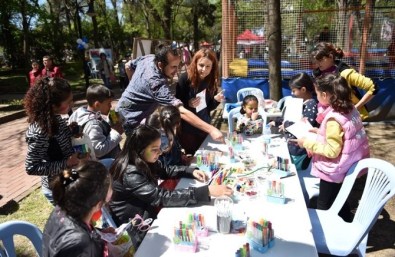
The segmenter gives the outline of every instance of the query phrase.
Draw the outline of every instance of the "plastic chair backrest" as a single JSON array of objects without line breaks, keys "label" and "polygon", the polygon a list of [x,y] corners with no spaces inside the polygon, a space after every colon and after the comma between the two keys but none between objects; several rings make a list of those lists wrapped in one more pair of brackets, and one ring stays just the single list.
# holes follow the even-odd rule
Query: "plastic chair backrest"
[{"label": "plastic chair backrest", "polygon": [[286,106],[287,102],[287,98],[288,99],[292,98],[292,96],[286,96],[282,98],[278,101],[277,106],[277,108],[282,111],[283,111]]},{"label": "plastic chair backrest", "polygon": [[368,170],[364,190],[352,223],[360,228],[354,232],[354,234],[357,241],[356,246],[358,246],[368,233],[373,226],[385,205],[390,198],[395,195],[395,167],[391,163],[375,158],[368,158],[359,161],[351,167],[346,176],[342,186],[334,202],[329,210],[333,215],[337,215],[347,199],[356,179],[361,172]]},{"label": "plastic chair backrest", "polygon": [[[232,133],[235,129],[235,119],[236,119],[242,115],[240,112],[241,106],[231,109],[228,115],[228,129],[229,133]],[[267,121],[267,115],[263,108],[259,108],[258,111],[259,113],[262,117],[263,121],[263,125],[265,125]]]},{"label": "plastic chair backrest", "polygon": [[[16,257],[15,247],[13,237],[15,235],[22,235],[28,238],[32,243],[36,250],[38,256],[42,256],[42,233],[38,227],[28,222],[24,221],[15,220],[13,221],[8,221],[0,224],[0,240],[4,246],[5,252],[5,256],[12,257]],[[0,248],[0,257],[2,252],[1,247]]]},{"label": "plastic chair backrest", "polygon": [[264,94],[262,90],[258,88],[248,87],[244,88],[243,88],[237,91],[237,101],[239,102],[243,101],[244,97],[248,95],[253,95],[257,97],[259,102],[259,106],[265,107],[264,106]]}]

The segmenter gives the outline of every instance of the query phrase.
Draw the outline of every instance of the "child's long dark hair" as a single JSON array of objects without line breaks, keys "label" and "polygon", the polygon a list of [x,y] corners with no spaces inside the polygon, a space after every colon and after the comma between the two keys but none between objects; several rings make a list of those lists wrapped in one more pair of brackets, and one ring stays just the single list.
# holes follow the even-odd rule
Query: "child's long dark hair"
[{"label": "child's long dark hair", "polygon": [[137,169],[145,172],[151,178],[155,178],[151,171],[147,163],[143,159],[143,154],[146,147],[156,140],[160,138],[160,132],[154,127],[146,125],[139,125],[127,138],[123,148],[118,155],[110,169],[110,173],[115,181],[116,180],[123,184],[123,174],[126,170],[129,164],[135,165]]},{"label": "child's long dark hair", "polygon": [[245,107],[250,101],[254,101],[258,103],[259,103],[259,102],[256,96],[252,95],[248,95],[246,96],[245,96],[242,102],[242,105],[240,111],[241,114],[245,114],[246,113],[243,107]]},{"label": "child's long dark hair", "polygon": [[168,139],[169,143],[167,149],[162,149],[164,153],[168,153],[172,148],[173,144],[175,140],[175,133],[174,129],[181,124],[181,115],[179,110],[177,107],[170,105],[167,106],[164,106],[160,108],[158,112],[155,112],[147,119],[145,124],[152,126],[158,129],[163,129]]},{"label": "child's long dark hair", "polygon": [[84,219],[91,211],[93,207],[97,205],[100,201],[105,202],[109,187],[111,186],[111,178],[106,168],[101,163],[96,161],[87,160],[81,162],[76,168],[69,170],[65,170],[61,175],[60,173],[52,183],[53,196],[55,204],[57,205],[69,215],[79,220]]},{"label": "child's long dark hair", "polygon": [[338,75],[330,74],[325,75],[316,79],[316,87],[318,91],[323,92],[327,92],[331,94],[330,103],[331,107],[337,112],[344,114],[348,114],[353,110],[354,106],[351,100],[351,89],[348,85],[348,83],[346,79]]},{"label": "child's long dark hair", "polygon": [[300,89],[303,87],[305,87],[307,91],[314,94],[315,92],[314,84],[312,79],[307,73],[303,72],[292,77],[289,82],[289,86],[295,88]]},{"label": "child's long dark hair", "polygon": [[58,107],[72,94],[72,90],[68,82],[61,78],[52,78],[44,77],[37,81],[33,87],[30,87],[24,98],[24,105],[26,113],[28,117],[28,122],[31,123],[37,122],[37,123],[42,130],[50,136],[55,135],[58,131],[58,122],[52,108],[54,106]]}]

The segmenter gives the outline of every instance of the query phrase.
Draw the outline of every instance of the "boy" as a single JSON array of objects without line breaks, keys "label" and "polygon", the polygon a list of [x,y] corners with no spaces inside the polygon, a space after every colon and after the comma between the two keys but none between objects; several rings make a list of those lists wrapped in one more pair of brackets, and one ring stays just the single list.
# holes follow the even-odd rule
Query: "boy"
[{"label": "boy", "polygon": [[119,120],[116,124],[112,124],[112,127],[102,115],[107,117],[111,108],[111,103],[114,97],[114,95],[112,91],[104,86],[100,85],[93,85],[88,87],[86,95],[88,106],[83,106],[77,109],[69,118],[69,122],[77,122],[82,128],[82,132],[89,136],[89,137],[92,142],[96,157],[99,159],[111,158],[115,158],[120,150],[119,144],[122,139],[121,135],[123,131],[121,123]]}]

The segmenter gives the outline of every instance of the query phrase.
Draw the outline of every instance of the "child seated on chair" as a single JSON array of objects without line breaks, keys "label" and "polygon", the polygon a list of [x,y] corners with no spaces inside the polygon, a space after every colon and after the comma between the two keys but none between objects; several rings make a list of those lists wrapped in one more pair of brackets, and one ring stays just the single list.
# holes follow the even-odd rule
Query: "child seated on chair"
[{"label": "child seated on chair", "polygon": [[[320,178],[319,193],[317,204],[317,209],[326,210],[330,208],[339,192],[346,174],[351,166],[356,162],[362,159],[369,157],[369,148],[368,139],[365,131],[358,111],[354,106],[351,99],[351,89],[348,85],[347,81],[342,77],[331,74],[327,74],[317,79],[317,83],[315,88],[318,100],[323,107],[321,111],[317,116],[320,120],[321,125],[319,129],[313,129],[317,134],[317,139],[313,140],[304,138],[295,139],[291,141],[297,142],[300,147],[304,147],[313,157],[313,163],[311,173],[312,175]],[[346,201],[339,214],[345,221],[351,221],[351,214],[349,205]]]},{"label": "child seated on chair", "polygon": [[120,148],[119,144],[122,139],[121,134],[123,133],[123,129],[120,120],[116,123],[110,125],[109,123],[102,115],[108,116],[111,107],[111,103],[114,97],[114,95],[112,91],[106,87],[101,85],[92,85],[87,90],[86,96],[88,104],[88,106],[83,106],[79,108],[73,113],[69,119],[70,122],[77,122],[83,129],[83,133],[87,134],[92,142],[95,153],[95,155],[98,159],[113,158],[120,152]]},{"label": "child seated on chair", "polygon": [[241,109],[240,107],[240,112],[243,116],[238,117],[236,128],[236,133],[244,133],[245,135],[262,134],[263,124],[263,120],[261,116],[258,112],[259,103],[257,98],[253,95],[248,95],[243,98]]},{"label": "child seated on chair", "polygon": [[[316,120],[317,114],[317,101],[315,97],[315,90],[313,81],[311,77],[306,73],[300,73],[290,78],[289,85],[292,91],[292,97],[299,98],[303,99],[303,106],[302,115],[304,120],[310,123],[314,127],[320,126]],[[297,170],[303,170],[307,169],[310,163],[311,159],[307,154],[306,150],[291,142],[288,142],[288,149],[293,163],[296,167]],[[279,125],[279,131],[284,131],[288,127],[295,123],[287,120],[280,120],[275,123],[275,125]],[[286,132],[284,137],[287,139],[296,139],[296,137],[290,133]],[[272,121],[270,125],[274,125]]]}]

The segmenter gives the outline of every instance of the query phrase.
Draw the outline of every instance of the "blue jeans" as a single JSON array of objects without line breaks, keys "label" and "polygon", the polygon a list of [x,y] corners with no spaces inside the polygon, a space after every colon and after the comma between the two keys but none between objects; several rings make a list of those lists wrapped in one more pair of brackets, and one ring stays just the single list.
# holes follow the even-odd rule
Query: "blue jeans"
[{"label": "blue jeans", "polygon": [[104,158],[106,159],[102,159],[98,161],[100,162],[105,166],[108,171],[109,171],[110,168],[114,160],[113,158]]},{"label": "blue jeans", "polygon": [[48,188],[42,186],[42,189],[41,187],[42,192],[49,202],[53,205],[54,205],[53,195],[52,194],[52,190],[51,190]]},{"label": "blue jeans", "polygon": [[110,89],[111,89],[111,82],[109,76],[108,78],[103,74],[102,73],[101,77],[104,83],[104,86]]}]

